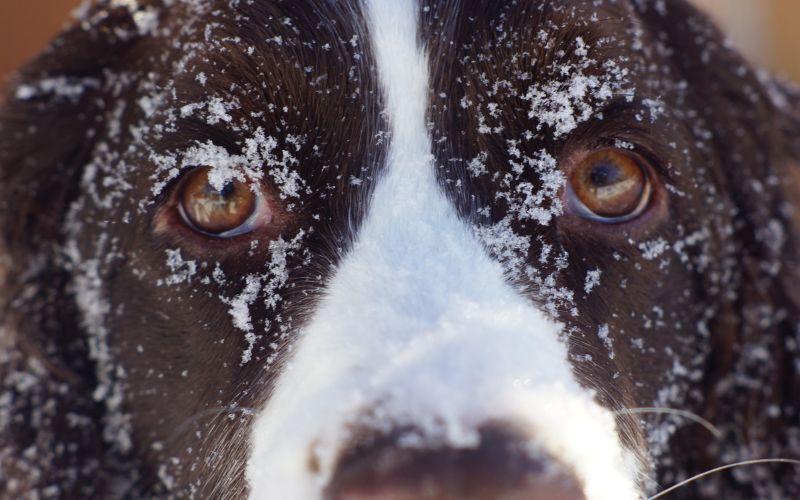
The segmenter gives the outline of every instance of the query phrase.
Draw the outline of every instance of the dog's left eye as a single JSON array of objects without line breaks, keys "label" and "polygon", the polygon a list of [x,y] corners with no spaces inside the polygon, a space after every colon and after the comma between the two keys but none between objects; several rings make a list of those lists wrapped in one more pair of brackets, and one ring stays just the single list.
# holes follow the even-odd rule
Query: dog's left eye
[{"label": "dog's left eye", "polygon": [[226,238],[246,233],[252,230],[260,208],[265,203],[258,191],[248,184],[232,178],[219,188],[214,186],[209,178],[210,167],[202,167],[189,172],[186,179],[182,182],[179,193],[179,209],[185,223],[197,231],[212,236]]},{"label": "dog's left eye", "polygon": [[631,220],[644,212],[648,205],[652,191],[649,171],[633,153],[617,149],[604,149],[591,154],[584,159],[572,170],[567,187],[567,203],[579,215],[585,218],[606,223],[621,223]]}]

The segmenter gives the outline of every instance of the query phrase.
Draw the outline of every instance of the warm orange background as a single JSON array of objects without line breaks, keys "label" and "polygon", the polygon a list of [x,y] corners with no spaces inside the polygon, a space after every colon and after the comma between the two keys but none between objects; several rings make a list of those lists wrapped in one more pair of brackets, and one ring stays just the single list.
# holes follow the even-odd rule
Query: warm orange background
[{"label": "warm orange background", "polygon": [[[759,64],[782,73],[800,83],[800,0],[694,0],[698,3],[707,5],[716,17],[728,28],[736,42]],[[6,82],[8,73],[43,48],[49,39],[69,21],[71,11],[79,4],[80,0],[0,0],[0,86]]]},{"label": "warm orange background", "polygon": [[65,24],[71,20],[70,12],[80,4],[80,0],[0,0],[0,79],[0,84],[6,84],[8,73],[22,64],[46,46],[50,38],[60,31]]}]

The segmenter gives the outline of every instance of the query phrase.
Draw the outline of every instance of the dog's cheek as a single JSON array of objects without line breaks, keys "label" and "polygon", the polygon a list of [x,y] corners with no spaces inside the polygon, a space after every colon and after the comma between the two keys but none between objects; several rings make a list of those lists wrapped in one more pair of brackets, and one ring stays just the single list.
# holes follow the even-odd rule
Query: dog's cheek
[{"label": "dog's cheek", "polygon": [[[132,452],[153,468],[145,473],[149,476],[169,475],[172,480],[165,483],[189,484],[181,479],[198,462],[207,461],[219,434],[205,432],[211,426],[225,427],[230,420],[237,421],[242,414],[222,415],[216,408],[225,408],[240,399],[236,381],[241,379],[239,360],[242,348],[239,336],[232,338],[230,321],[223,304],[209,298],[202,285],[165,285],[155,272],[159,265],[146,266],[138,259],[119,270],[109,288],[109,299],[113,311],[108,319],[110,361],[121,382],[124,399],[120,413],[111,417],[129,420]],[[144,268],[150,272],[140,274]]]}]

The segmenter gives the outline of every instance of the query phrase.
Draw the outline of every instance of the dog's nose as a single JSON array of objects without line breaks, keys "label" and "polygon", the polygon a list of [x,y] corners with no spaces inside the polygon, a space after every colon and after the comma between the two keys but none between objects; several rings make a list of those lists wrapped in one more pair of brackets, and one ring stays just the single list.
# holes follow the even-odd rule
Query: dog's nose
[{"label": "dog's nose", "polygon": [[326,500],[569,500],[581,500],[585,498],[578,480],[570,470],[517,433],[503,427],[491,426],[480,430],[480,444],[471,448],[452,448],[444,447],[426,448],[403,446],[403,432],[362,441],[343,455],[325,492]]}]

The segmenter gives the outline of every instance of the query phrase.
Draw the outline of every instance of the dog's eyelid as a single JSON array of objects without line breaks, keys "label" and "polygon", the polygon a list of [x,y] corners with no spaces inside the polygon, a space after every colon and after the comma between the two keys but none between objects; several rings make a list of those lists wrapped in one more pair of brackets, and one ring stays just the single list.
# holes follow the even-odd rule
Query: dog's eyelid
[{"label": "dog's eyelid", "polygon": [[662,183],[670,183],[675,181],[675,171],[672,167],[676,161],[674,155],[670,154],[668,148],[655,142],[652,137],[642,139],[636,139],[626,141],[632,146],[630,151],[640,158],[647,166],[651,177],[654,181]]},{"label": "dog's eyelid", "polygon": [[174,193],[178,187],[183,181],[188,173],[198,168],[198,165],[184,165],[177,168],[177,173],[173,174],[170,179],[153,194],[146,199],[141,206],[148,206],[157,208],[166,206],[173,202],[175,196]]},{"label": "dog's eyelid", "polygon": [[584,148],[594,150],[618,148],[629,151],[643,160],[652,170],[652,175],[662,182],[674,182],[675,170],[672,166],[678,163],[675,153],[675,144],[683,141],[664,140],[652,132],[640,129],[628,129],[608,134],[592,143],[591,146]]},{"label": "dog's eyelid", "polygon": [[651,122],[668,116],[669,111],[662,100],[658,95],[629,93],[616,93],[611,96],[609,101],[598,110],[600,116],[605,118],[615,115],[637,114],[646,119],[646,122]]}]

